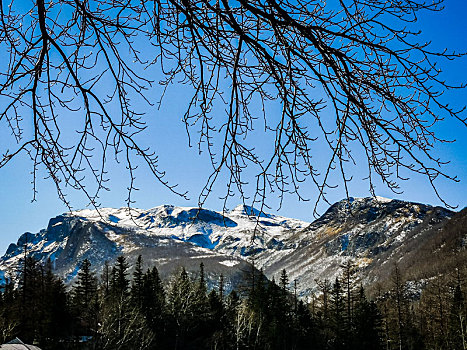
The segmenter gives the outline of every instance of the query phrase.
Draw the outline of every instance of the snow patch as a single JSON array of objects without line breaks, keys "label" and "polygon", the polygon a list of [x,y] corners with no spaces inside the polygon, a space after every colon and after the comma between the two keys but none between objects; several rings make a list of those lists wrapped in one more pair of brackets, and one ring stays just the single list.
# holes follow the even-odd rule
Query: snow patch
[{"label": "snow patch", "polygon": [[378,202],[384,203],[388,203],[393,201],[393,199],[385,198],[386,197],[375,196],[375,200]]},{"label": "snow patch", "polygon": [[240,263],[239,261],[235,260],[225,260],[218,263],[220,263],[221,264],[228,267],[232,267],[235,266]]}]

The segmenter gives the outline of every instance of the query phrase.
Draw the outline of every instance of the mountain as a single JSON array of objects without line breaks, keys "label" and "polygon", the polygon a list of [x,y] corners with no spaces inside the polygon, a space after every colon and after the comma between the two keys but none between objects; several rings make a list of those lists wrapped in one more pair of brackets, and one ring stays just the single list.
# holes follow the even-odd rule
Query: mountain
[{"label": "mountain", "polygon": [[[396,262],[409,270],[423,269],[420,260],[426,261],[425,255],[430,254],[431,259],[438,254],[452,254],[451,265],[458,263],[458,258],[465,249],[467,234],[462,224],[452,225],[453,219],[462,223],[466,216],[465,211],[456,213],[440,207],[376,197],[366,198],[351,198],[335,203],[319,218],[311,223],[260,212],[253,208],[241,205],[231,211],[223,213],[205,209],[177,207],[166,205],[147,210],[123,208],[115,209],[83,210],[58,216],[50,220],[47,228],[35,234],[27,233],[21,235],[16,244],[11,244],[4,256],[0,258],[0,277],[6,274],[13,274],[24,254],[24,246],[27,253],[43,261],[49,258],[53,261],[55,272],[61,275],[70,283],[76,275],[81,261],[88,258],[99,274],[106,260],[111,264],[120,255],[125,255],[132,263],[140,253],[147,265],[156,264],[162,275],[166,276],[182,265],[195,274],[202,260],[213,285],[222,272],[230,286],[237,284],[245,273],[254,267],[263,270],[267,278],[278,277],[283,268],[287,270],[290,282],[296,280],[300,294],[306,295],[316,287],[316,279],[332,279],[340,273],[339,265],[349,260],[354,261],[361,269],[364,284],[382,283],[387,279]],[[437,270],[427,266],[423,268],[433,276]],[[439,266],[445,266],[447,262],[440,261]]]},{"label": "mountain", "polygon": [[429,237],[436,236],[436,231],[448,222],[455,213],[444,208],[378,197],[371,198],[351,198],[335,203],[319,218],[304,229],[283,242],[285,247],[294,247],[284,251],[266,252],[257,256],[265,267],[264,271],[267,276],[276,275],[286,266],[291,280],[296,279],[302,292],[306,294],[315,287],[317,278],[321,280],[326,279],[333,281],[341,272],[340,266],[351,259],[361,270],[362,281],[365,285],[386,282],[396,262],[400,265],[407,251],[411,249],[418,250],[417,244],[423,242]]},{"label": "mountain", "polygon": [[[206,209],[184,208],[166,205],[147,210],[122,208],[118,209],[105,208],[97,210],[83,210],[60,215],[50,220],[47,228],[36,234],[27,232],[20,236],[16,244],[10,244],[5,254],[0,260],[1,276],[15,272],[26,247],[26,253],[41,261],[52,260],[55,272],[63,276],[67,282],[73,281],[83,260],[88,259],[99,274],[107,260],[111,265],[118,256],[123,254],[132,262],[141,254],[148,267],[156,264],[163,277],[167,276],[181,265],[194,274],[199,268],[199,264],[203,262],[213,284],[222,272],[226,280],[226,287],[237,284],[245,273],[253,269],[241,254],[227,254],[219,248],[223,245],[235,242],[246,249],[250,245],[251,235],[258,223],[254,216],[254,209],[244,206],[239,206],[227,215]],[[284,230],[296,230],[306,227],[307,223],[296,220],[268,215],[263,215],[259,221],[268,228],[267,233],[272,236],[280,236]],[[256,231],[266,231],[263,227]]]}]

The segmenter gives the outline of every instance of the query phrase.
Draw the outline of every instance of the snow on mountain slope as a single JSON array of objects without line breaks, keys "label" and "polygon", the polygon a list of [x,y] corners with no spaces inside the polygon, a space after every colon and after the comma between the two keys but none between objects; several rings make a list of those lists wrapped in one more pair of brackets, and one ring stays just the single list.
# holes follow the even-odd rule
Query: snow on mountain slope
[{"label": "snow on mountain slope", "polygon": [[61,274],[69,282],[76,276],[80,263],[87,257],[99,272],[105,261],[111,263],[120,255],[128,256],[132,262],[140,253],[147,265],[156,264],[163,275],[169,274],[178,266],[182,265],[193,272],[197,270],[201,261],[205,264],[205,270],[218,278],[221,272],[228,278],[238,279],[240,272],[250,270],[248,263],[235,254],[228,254],[215,247],[234,243],[243,249],[251,245],[252,239],[250,232],[257,232],[263,239],[272,240],[276,237],[282,237],[285,231],[305,228],[308,223],[266,214],[258,221],[246,213],[252,212],[251,208],[240,206],[226,214],[204,209],[178,207],[164,205],[147,210],[122,208],[118,209],[104,208],[97,210],[82,210],[71,213],[66,213],[50,220],[48,227],[36,234],[26,233],[21,236],[16,244],[10,244],[5,255],[0,260],[0,270],[12,274],[17,270],[20,259],[24,257],[24,252],[40,260],[45,261],[50,258],[57,273]]},{"label": "snow on mountain slope", "polygon": [[297,280],[301,294],[308,294],[316,285],[315,279],[333,279],[339,272],[339,265],[350,259],[366,271],[366,282],[374,282],[387,275],[391,269],[387,264],[400,258],[404,247],[412,241],[423,240],[423,235],[433,227],[447,220],[454,213],[443,208],[376,197],[372,198],[350,198],[336,203],[329,208],[324,215],[312,223],[259,212],[253,208],[241,205],[229,212],[222,213],[211,210],[164,205],[147,210],[122,208],[116,209],[83,210],[64,214],[50,220],[48,227],[36,234],[26,233],[21,236],[16,244],[11,244],[6,253],[0,260],[0,271],[11,275],[24,255],[24,246],[28,254],[44,261],[48,258],[52,260],[56,271],[70,281],[74,278],[83,259],[88,258],[98,272],[106,261],[112,263],[117,256],[124,254],[133,262],[140,253],[148,265],[156,264],[163,274],[168,274],[181,264],[194,273],[202,260],[208,273],[215,279],[222,273],[233,283],[241,278],[242,271],[249,270],[248,263],[254,263],[255,267],[263,269],[268,278],[277,277],[283,268],[287,270],[290,281]]},{"label": "snow on mountain slope", "polygon": [[287,265],[290,281],[296,278],[302,292],[306,293],[315,286],[315,278],[332,280],[341,272],[339,266],[351,259],[363,271],[364,283],[379,282],[387,278],[394,267],[392,263],[397,262],[402,256],[404,246],[415,240],[423,241],[425,233],[438,224],[447,220],[454,213],[443,208],[408,202],[378,198],[351,198],[336,203],[329,208],[325,214],[311,224],[304,230],[291,238],[286,244],[296,247],[287,253],[280,254],[276,251],[272,254],[260,253],[257,257],[265,267],[266,276],[278,275],[283,267]]},{"label": "snow on mountain slope", "polygon": [[[270,235],[265,225],[265,235],[263,231],[255,233],[255,240],[246,245],[224,237],[216,250],[232,255],[241,257],[255,263],[258,268],[263,268],[265,276],[278,278],[282,269],[286,269],[291,282],[297,279],[299,291],[304,295],[316,288],[316,279],[327,279],[332,280],[341,272],[340,265],[351,259],[362,271],[365,283],[379,282],[387,278],[394,267],[393,263],[399,261],[405,253],[404,247],[409,246],[417,247],[411,242],[422,242],[427,234],[436,226],[447,221],[454,213],[444,208],[377,197],[371,198],[349,198],[336,203],[329,208],[326,213],[303,229],[292,228],[283,230],[281,235]],[[253,233],[252,229],[244,234],[251,237]]]}]

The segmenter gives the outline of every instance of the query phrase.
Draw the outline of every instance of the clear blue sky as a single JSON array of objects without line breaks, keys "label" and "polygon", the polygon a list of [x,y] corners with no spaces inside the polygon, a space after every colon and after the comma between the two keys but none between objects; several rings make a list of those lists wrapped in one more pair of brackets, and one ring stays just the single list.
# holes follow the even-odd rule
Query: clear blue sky
[{"label": "clear blue sky", "polygon": [[[143,141],[153,145],[155,150],[160,156],[160,167],[168,172],[168,179],[189,192],[190,201],[186,201],[172,194],[158,183],[141,168],[137,173],[137,186],[141,189],[135,196],[136,202],[135,207],[148,208],[163,204],[171,204],[185,206],[196,206],[199,192],[204,184],[209,168],[208,158],[198,155],[196,147],[189,149],[184,127],[180,120],[184,110],[183,102],[187,96],[183,93],[183,89],[171,88],[162,109],[151,113],[149,127]],[[13,160],[7,167],[0,170],[0,254],[25,231],[36,232],[47,225],[49,219],[68,210],[58,198],[53,184],[50,180],[44,179],[45,173],[39,175],[37,201],[32,203],[31,171],[33,166],[24,154]],[[467,159],[466,155],[467,143],[467,129],[458,122],[447,120],[438,127],[440,135],[448,138],[457,139],[457,143],[438,145],[437,154],[452,162],[446,168],[447,172],[458,177],[461,182],[438,181],[438,187],[443,197],[451,204],[462,208],[467,206]],[[424,38],[433,41],[436,47],[454,48],[459,51],[467,50],[467,0],[446,0],[446,9],[441,13],[424,13],[419,22]],[[403,194],[397,196],[378,183],[376,195],[437,205],[441,204],[425,179],[413,176],[409,181],[402,183]],[[128,175],[124,168],[111,165],[111,192],[102,193],[101,204],[105,207],[118,207],[125,206],[126,190],[128,183]],[[311,186],[303,188],[309,194],[310,202],[300,202],[293,196],[286,197],[283,207],[277,214],[312,221],[313,197],[316,193]],[[467,57],[443,66],[445,78],[457,83],[467,81]],[[351,186],[351,195],[361,197],[369,195],[367,182],[358,180],[364,176],[356,166],[353,173],[355,180]],[[217,198],[224,193],[224,185],[221,181],[215,188],[215,192],[207,202],[206,207],[218,210],[222,209],[222,202]],[[467,103],[467,90],[451,92],[449,98],[452,104],[462,105]],[[68,192],[74,209],[84,208],[87,202],[81,193]],[[345,196],[344,190],[340,187],[329,193],[329,199],[336,202]],[[0,133],[0,150],[5,150],[4,127],[2,123]],[[267,147],[266,143],[258,139],[257,148]],[[321,214],[326,209],[327,205],[323,203],[319,207]],[[237,204],[234,199],[230,201],[232,207]],[[277,206],[270,211],[276,213]]]}]

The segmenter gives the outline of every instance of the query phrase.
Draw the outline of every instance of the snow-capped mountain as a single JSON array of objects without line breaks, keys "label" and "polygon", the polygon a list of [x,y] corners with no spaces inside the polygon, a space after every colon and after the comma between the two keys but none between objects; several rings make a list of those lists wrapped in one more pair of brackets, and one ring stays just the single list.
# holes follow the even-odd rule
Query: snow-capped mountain
[{"label": "snow-capped mountain", "polygon": [[[43,261],[51,259],[56,272],[64,277],[66,281],[71,281],[76,275],[83,260],[87,258],[99,273],[106,260],[111,264],[120,255],[127,256],[131,263],[140,253],[148,266],[156,265],[163,275],[167,275],[180,265],[195,273],[203,261],[206,272],[217,279],[221,273],[232,283],[239,279],[242,272],[251,270],[248,262],[241,258],[247,255],[246,250],[253,243],[251,232],[261,232],[261,237],[281,237],[284,233],[305,228],[309,224],[302,221],[264,214],[256,221],[255,210],[246,206],[240,206],[226,214],[204,209],[177,207],[166,205],[147,210],[123,208],[119,209],[103,208],[98,210],[83,210],[58,216],[50,220],[47,228],[36,234],[28,233],[21,235],[16,244],[10,244],[5,254],[0,260],[0,272],[13,274],[25,253]],[[232,242],[236,242],[240,254],[228,254],[219,247],[225,245],[232,246]]]},{"label": "snow-capped mountain", "polygon": [[365,282],[375,282],[387,277],[392,267],[391,263],[402,259],[407,247],[416,247],[413,242],[422,242],[425,236],[444,225],[455,213],[444,208],[377,197],[373,198],[351,198],[336,203],[329,208],[324,215],[312,223],[259,212],[248,206],[240,205],[233,210],[225,213],[204,209],[177,207],[166,205],[147,210],[123,208],[115,209],[83,210],[58,216],[50,220],[48,227],[36,234],[26,233],[21,236],[16,244],[11,244],[0,261],[0,271],[4,274],[13,274],[25,252],[41,260],[51,259],[56,272],[70,282],[75,277],[82,259],[89,259],[97,271],[101,270],[105,261],[111,263],[120,255],[126,255],[132,263],[140,253],[147,265],[156,265],[165,276],[181,265],[194,272],[202,261],[207,272],[214,278],[222,273],[232,285],[253,264],[270,278],[277,277],[282,269],[287,269],[290,281],[297,280],[300,292],[305,295],[316,286],[315,279],[333,279],[339,272],[339,265],[350,259],[364,270]]},{"label": "snow-capped mountain", "polygon": [[454,213],[444,208],[378,197],[371,198],[351,198],[335,203],[319,218],[304,229],[283,242],[287,250],[259,253],[258,258],[262,263],[266,276],[278,275],[281,269],[286,267],[291,280],[296,279],[300,290],[305,294],[316,285],[316,279],[328,279],[332,282],[341,272],[340,266],[351,259],[362,271],[361,276],[364,284],[386,281],[393,269],[396,262],[400,265],[408,246],[417,249],[416,244],[424,241],[426,236],[440,225],[444,225]]}]

